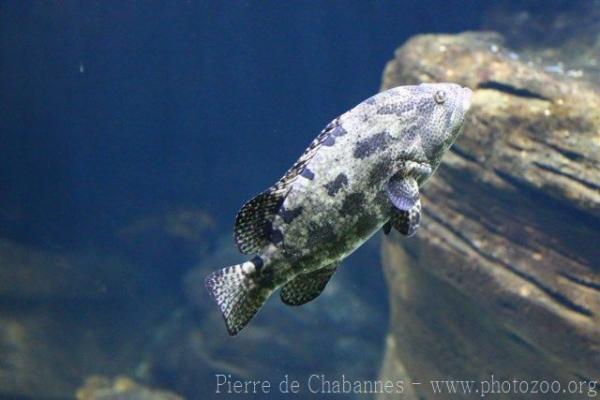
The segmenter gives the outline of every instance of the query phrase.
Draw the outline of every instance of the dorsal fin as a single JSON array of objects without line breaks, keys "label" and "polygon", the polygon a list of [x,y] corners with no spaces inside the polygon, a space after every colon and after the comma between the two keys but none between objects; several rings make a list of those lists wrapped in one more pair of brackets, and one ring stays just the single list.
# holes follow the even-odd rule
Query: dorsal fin
[{"label": "dorsal fin", "polygon": [[309,145],[297,161],[276,184],[277,187],[289,185],[291,183],[303,172],[306,165],[314,156],[325,141],[331,136],[343,136],[346,132],[344,129],[340,127],[340,116],[329,123]]},{"label": "dorsal fin", "polygon": [[[311,160],[330,133],[334,135],[339,125],[339,117],[329,123],[325,128],[311,143],[298,160],[274,186],[247,202],[239,212],[236,218],[234,238],[239,249],[243,254],[253,254],[257,253],[268,244],[272,233],[272,223],[275,215],[281,206],[294,181],[304,170],[307,163]],[[346,132],[337,132],[340,136]],[[340,127],[337,131],[344,130]]]},{"label": "dorsal fin", "polygon": [[285,197],[283,192],[274,188],[266,191],[258,195],[246,203],[238,213],[236,219],[234,234],[236,243],[240,251],[245,254],[255,254],[268,244],[269,237],[272,227],[272,223],[273,217],[280,207]]}]

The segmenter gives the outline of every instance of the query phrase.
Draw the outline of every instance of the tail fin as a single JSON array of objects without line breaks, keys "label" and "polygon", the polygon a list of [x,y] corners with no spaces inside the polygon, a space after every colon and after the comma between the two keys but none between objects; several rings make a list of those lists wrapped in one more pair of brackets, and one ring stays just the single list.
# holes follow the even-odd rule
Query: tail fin
[{"label": "tail fin", "polygon": [[244,328],[264,303],[272,292],[272,290],[262,287],[250,276],[254,270],[254,264],[248,262],[228,267],[227,267],[213,273],[206,278],[205,284],[211,296],[217,303],[223,315],[228,331],[230,335],[235,335]]}]

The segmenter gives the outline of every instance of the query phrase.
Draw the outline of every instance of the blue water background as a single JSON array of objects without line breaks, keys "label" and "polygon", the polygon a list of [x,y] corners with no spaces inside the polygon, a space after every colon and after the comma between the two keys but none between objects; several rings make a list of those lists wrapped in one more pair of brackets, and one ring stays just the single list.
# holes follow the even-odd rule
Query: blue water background
[{"label": "blue water background", "polygon": [[[367,1],[88,1],[15,1],[0,2],[0,237],[37,249],[57,253],[86,252],[93,248],[94,254],[116,254],[135,267],[136,284],[144,286],[125,301],[104,304],[101,308],[68,305],[85,321],[129,311],[153,307],[163,293],[175,294],[180,304],[189,301],[181,288],[184,274],[203,261],[191,247],[176,240],[139,240],[135,246],[125,245],[119,232],[133,223],[181,209],[201,210],[214,221],[208,238],[213,250],[223,246],[219,238],[231,235],[235,214],[243,203],[275,182],[330,120],[378,91],[384,66],[393,56],[393,51],[411,36],[419,33],[456,32],[479,28],[485,2],[449,0]],[[353,274],[354,289],[376,304],[387,312],[387,299],[381,269],[371,266]],[[177,390],[178,374],[170,370],[150,383]],[[376,336],[382,345],[386,328],[384,322],[360,334]],[[354,257],[364,263],[379,250],[374,244]],[[370,378],[376,377],[380,353],[370,358]],[[112,332],[117,338],[120,328],[133,322],[116,322]],[[226,335],[224,325],[205,335]],[[274,297],[269,307],[282,307]],[[303,332],[307,335],[324,335],[328,332]],[[273,366],[280,375],[286,370]],[[10,313],[14,303],[4,307]],[[227,243],[233,253],[233,241]]]},{"label": "blue water background", "polygon": [[413,1],[394,2],[296,1],[274,2],[219,1],[211,2],[185,1],[164,2],[100,1],[35,2],[11,1],[0,4],[0,129],[2,133],[0,173],[4,203],[16,203],[28,221],[14,226],[3,222],[0,233],[26,241],[42,241],[74,246],[110,239],[115,223],[176,205],[200,207],[228,225],[243,202],[278,179],[328,121],[379,90],[383,66],[392,57],[394,49],[413,34],[424,32],[457,32],[479,26],[479,9],[475,1]]}]

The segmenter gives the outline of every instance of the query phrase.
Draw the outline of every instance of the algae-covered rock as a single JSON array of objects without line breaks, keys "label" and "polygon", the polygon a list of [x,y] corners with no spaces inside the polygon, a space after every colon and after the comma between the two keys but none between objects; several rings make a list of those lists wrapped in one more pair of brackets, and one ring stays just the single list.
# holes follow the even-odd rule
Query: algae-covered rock
[{"label": "algae-covered rock", "polygon": [[181,397],[171,392],[149,388],[138,383],[127,377],[123,376],[116,377],[112,380],[102,376],[93,375],[87,378],[83,386],[77,390],[76,396],[77,400],[181,400]]},{"label": "algae-covered rock", "polygon": [[[406,379],[424,383],[414,386],[418,398],[461,398],[461,394],[432,395],[430,379],[489,380],[492,374],[496,379],[555,380],[563,382],[597,380],[600,369],[600,265],[598,261],[600,237],[600,92],[588,82],[549,72],[535,63],[524,62],[503,44],[502,36],[492,33],[468,33],[457,35],[423,35],[413,38],[400,48],[385,70],[383,88],[420,82],[453,81],[474,89],[473,103],[462,134],[424,191],[422,227],[414,238],[394,237],[384,242],[383,251],[392,311],[391,324],[382,376],[404,375]],[[502,398],[532,398],[532,393],[511,393]],[[582,396],[563,392],[561,398]]]}]

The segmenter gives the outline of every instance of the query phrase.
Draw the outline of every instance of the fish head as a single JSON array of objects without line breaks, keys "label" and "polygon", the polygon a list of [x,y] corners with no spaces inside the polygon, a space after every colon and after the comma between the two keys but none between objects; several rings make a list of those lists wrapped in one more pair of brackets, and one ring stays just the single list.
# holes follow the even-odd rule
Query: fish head
[{"label": "fish head", "polygon": [[437,164],[445,151],[450,147],[461,131],[466,113],[470,106],[471,90],[454,83],[425,83],[420,85],[396,87],[381,94],[382,99],[379,104],[378,114],[384,114],[395,119],[391,133],[394,137],[399,138],[402,145],[414,150],[419,158],[424,157],[432,164]]},{"label": "fish head", "polygon": [[421,144],[427,158],[433,163],[439,159],[443,153],[449,149],[461,132],[466,114],[470,107],[472,93],[470,89],[454,83],[437,83],[433,84],[421,84],[413,88],[416,115],[418,119],[418,130],[420,134]]}]

